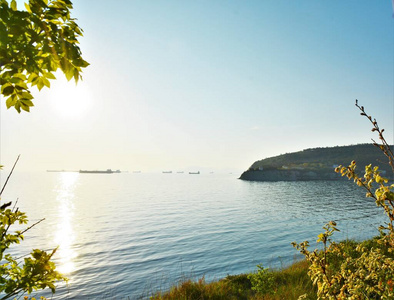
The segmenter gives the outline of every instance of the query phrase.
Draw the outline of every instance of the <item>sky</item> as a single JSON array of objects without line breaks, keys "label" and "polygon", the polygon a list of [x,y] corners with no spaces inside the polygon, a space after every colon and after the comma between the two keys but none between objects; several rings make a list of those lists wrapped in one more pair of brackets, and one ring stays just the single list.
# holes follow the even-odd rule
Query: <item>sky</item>
[{"label": "sky", "polygon": [[[393,8],[390,0],[308,1],[273,0],[255,1],[194,1],[74,0],[72,15],[85,33],[79,40],[83,58],[91,64],[83,73],[83,80],[76,85],[59,73],[49,88],[39,92],[34,87],[35,106],[30,113],[18,113],[13,109],[6,110],[4,99],[0,99],[0,161],[8,167],[12,165],[17,155],[22,154],[18,169],[44,171],[50,169],[116,169],[147,172],[176,171],[194,171],[243,172],[256,160],[309,148],[366,143],[375,138],[367,119],[361,117],[354,104],[356,98],[385,130],[387,142],[394,143],[394,27]],[[18,1],[18,7],[23,8],[23,1]]]}]

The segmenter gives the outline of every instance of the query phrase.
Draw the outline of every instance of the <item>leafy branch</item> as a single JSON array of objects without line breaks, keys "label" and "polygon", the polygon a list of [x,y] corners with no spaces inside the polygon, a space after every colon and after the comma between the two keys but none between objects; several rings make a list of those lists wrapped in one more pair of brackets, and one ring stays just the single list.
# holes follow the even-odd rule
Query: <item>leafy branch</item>
[{"label": "leafy branch", "polygon": [[19,154],[8,176],[0,192],[0,198],[5,188],[6,187],[9,180],[20,158],[20,156]]},{"label": "leafy branch", "polygon": [[[353,159],[349,166],[339,166],[334,170],[366,190],[366,196],[374,199],[377,206],[383,208],[388,220],[385,226],[381,225],[379,228],[380,236],[376,238],[377,245],[366,247],[364,243],[359,243],[353,250],[351,256],[346,248],[346,243],[337,243],[330,241],[329,237],[336,231],[336,223],[331,221],[324,228],[325,232],[320,234],[317,241],[324,244],[323,250],[308,251],[309,243],[306,241],[299,244],[292,242],[293,246],[303,254],[310,264],[308,274],[313,282],[318,288],[317,299],[394,299],[393,283],[394,273],[394,229],[393,225],[394,219],[394,184],[389,185],[389,180],[381,175],[378,166],[367,165],[363,176],[359,176],[356,171],[356,163]],[[388,159],[394,175],[394,155],[383,134],[384,130],[379,127],[377,121],[367,114],[363,106],[359,106],[357,99],[355,104],[361,111],[361,115],[366,117],[373,125],[372,132],[377,132],[381,144],[372,139],[373,143],[384,153]]]},{"label": "leafy branch", "polygon": [[[19,244],[24,238],[24,234],[46,219],[41,219],[24,229],[10,232],[10,229],[16,224],[24,225],[28,222],[26,214],[20,211],[17,205],[18,199],[11,209],[12,202],[7,202],[0,206],[0,292],[2,299],[9,299],[19,294],[30,293],[34,290],[43,289],[48,287],[55,293],[55,283],[60,280],[68,280],[56,270],[56,266],[51,259],[56,252],[57,248],[48,252],[43,250],[35,249],[28,255],[17,258],[13,258],[11,254],[6,253],[12,244]],[[18,156],[8,177],[2,188],[0,195],[2,194],[19,160],[20,156]]]},{"label": "leafy branch", "polygon": [[82,58],[78,40],[82,35],[82,30],[70,15],[70,11],[73,7],[71,0],[30,0],[25,5],[26,11],[17,10],[16,0],[9,2],[5,0],[0,0],[0,84],[1,88],[0,92],[6,99],[7,108],[14,107],[19,113],[23,110],[29,112],[30,107],[34,106],[30,88],[35,86],[40,90],[44,87],[50,87],[50,80],[56,79],[54,74],[59,68],[69,81],[73,78],[77,83],[81,78],[82,69],[90,65]]}]

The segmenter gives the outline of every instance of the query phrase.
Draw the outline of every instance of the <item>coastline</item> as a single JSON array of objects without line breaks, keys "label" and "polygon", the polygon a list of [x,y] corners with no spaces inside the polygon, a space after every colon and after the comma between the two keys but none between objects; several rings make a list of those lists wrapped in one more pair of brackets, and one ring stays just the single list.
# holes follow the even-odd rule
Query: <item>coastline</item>
[{"label": "coastline", "polygon": [[242,173],[239,179],[249,181],[270,181],[268,182],[277,181],[314,181],[323,180],[338,181],[347,180],[347,178],[343,177],[339,174],[335,173],[333,170],[329,169],[330,170],[318,170],[320,171],[312,170],[248,170]]}]

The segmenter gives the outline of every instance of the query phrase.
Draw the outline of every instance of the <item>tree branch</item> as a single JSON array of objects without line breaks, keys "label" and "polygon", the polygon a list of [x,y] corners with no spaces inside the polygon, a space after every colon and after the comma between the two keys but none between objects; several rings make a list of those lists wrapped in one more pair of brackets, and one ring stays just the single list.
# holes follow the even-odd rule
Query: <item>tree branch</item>
[{"label": "tree branch", "polygon": [[17,163],[20,157],[20,154],[19,154],[12,168],[10,173],[7,178],[0,192],[0,196],[1,196],[10,178]]}]

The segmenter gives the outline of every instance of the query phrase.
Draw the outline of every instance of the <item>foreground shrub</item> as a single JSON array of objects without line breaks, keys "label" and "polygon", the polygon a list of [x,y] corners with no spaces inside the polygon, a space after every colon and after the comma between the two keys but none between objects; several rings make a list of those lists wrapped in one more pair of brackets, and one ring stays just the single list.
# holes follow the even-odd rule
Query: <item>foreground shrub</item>
[{"label": "foreground shrub", "polygon": [[[335,171],[353,181],[359,186],[366,189],[366,196],[374,199],[377,206],[383,208],[388,220],[385,226],[379,226],[380,236],[367,245],[363,243],[358,244],[351,252],[347,243],[336,243],[331,240],[331,236],[338,230],[334,221],[329,222],[322,228],[326,230],[318,236],[317,242],[323,244],[323,250],[316,250],[312,252],[308,250],[309,245],[307,241],[293,244],[306,258],[310,263],[308,274],[318,289],[317,293],[318,299],[394,299],[394,262],[393,258],[394,242],[394,232],[393,228],[394,214],[394,185],[388,185],[389,180],[381,176],[378,167],[366,166],[364,176],[359,176],[356,172],[356,162],[352,161],[348,167],[338,166]],[[384,129],[380,129],[375,119],[365,113],[364,107],[358,105],[356,99],[356,105],[361,111],[361,115],[366,116],[373,125],[372,131],[379,134],[380,144],[373,141],[375,145],[385,154],[394,173],[394,154],[383,136]]]},{"label": "foreground shrub", "polygon": [[[10,254],[10,247],[15,244],[19,244],[24,238],[24,234],[44,219],[41,220],[23,230],[14,230],[15,225],[25,225],[28,221],[26,214],[22,212],[16,206],[16,202],[13,206],[11,202],[6,202],[0,206],[0,292],[0,300],[12,298],[25,293],[32,293],[33,291],[48,288],[55,294],[55,283],[60,280],[65,280],[67,279],[58,272],[52,258],[58,248],[48,252],[34,248],[30,254],[23,257],[16,258]],[[0,193],[0,200],[3,192],[19,158],[19,156]]]},{"label": "foreground shrub", "polygon": [[250,279],[252,286],[252,290],[253,290],[259,293],[268,294],[276,294],[275,283],[274,275],[273,271],[268,268],[265,268],[261,265],[257,265],[258,269],[259,270],[255,273],[250,274],[248,277]]}]

